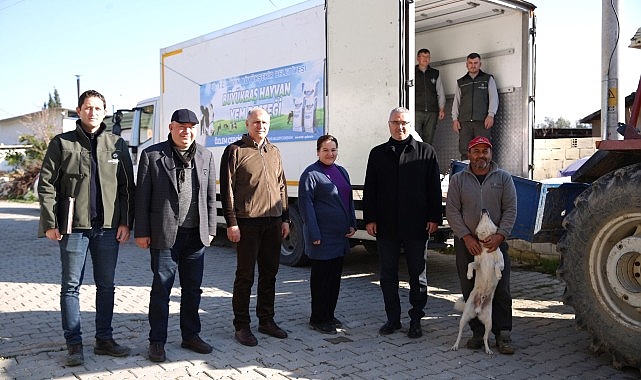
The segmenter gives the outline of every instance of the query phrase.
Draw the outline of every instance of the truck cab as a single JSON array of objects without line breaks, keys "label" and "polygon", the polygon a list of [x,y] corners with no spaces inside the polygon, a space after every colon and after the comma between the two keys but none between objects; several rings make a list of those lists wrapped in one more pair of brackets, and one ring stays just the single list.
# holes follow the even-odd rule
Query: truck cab
[{"label": "truck cab", "polygon": [[112,117],[112,132],[122,137],[128,144],[130,153],[134,167],[134,172],[136,174],[139,157],[139,153],[147,147],[160,140],[156,136],[159,125],[158,104],[159,97],[155,97],[141,101],[133,109],[120,109],[116,111]]}]

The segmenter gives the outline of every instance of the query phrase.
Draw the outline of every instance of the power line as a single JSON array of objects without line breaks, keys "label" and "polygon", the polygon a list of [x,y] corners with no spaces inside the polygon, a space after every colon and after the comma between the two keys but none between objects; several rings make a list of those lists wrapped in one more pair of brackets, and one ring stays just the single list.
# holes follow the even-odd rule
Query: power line
[{"label": "power line", "polygon": [[9,8],[14,6],[20,3],[26,1],[24,0],[19,0],[15,2],[15,3],[7,5],[7,6],[0,8],[0,11],[2,11]]},{"label": "power line", "polygon": [[1,108],[0,107],[0,112],[6,113],[7,115],[12,116],[12,114],[5,110]]}]

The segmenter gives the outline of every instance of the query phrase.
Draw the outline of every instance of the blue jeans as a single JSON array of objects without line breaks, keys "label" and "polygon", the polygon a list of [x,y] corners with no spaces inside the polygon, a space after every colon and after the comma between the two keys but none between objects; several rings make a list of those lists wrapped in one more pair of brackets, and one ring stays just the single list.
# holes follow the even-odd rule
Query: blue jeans
[{"label": "blue jeans", "polygon": [[420,284],[419,277],[425,268],[425,260],[424,255],[426,239],[408,240],[388,239],[376,238],[379,256],[380,274],[380,284],[384,299],[386,313],[388,321],[395,322],[400,321],[401,313],[401,309],[399,293],[399,275],[398,277],[400,252],[402,246],[404,250],[408,269],[410,290],[409,296],[409,300],[412,307],[408,313],[411,319],[421,319],[425,314],[423,310],[428,300],[427,287]]},{"label": "blue jeans", "polygon": [[174,246],[168,249],[150,249],[153,278],[148,315],[150,326],[149,341],[166,344],[169,312],[169,301],[177,269],[179,274],[181,290],[180,313],[180,327],[183,340],[187,339],[200,333],[201,325],[198,312],[202,293],[201,287],[204,267],[204,256],[205,248],[200,239],[198,229],[190,230],[179,229]]},{"label": "blue jeans", "polygon": [[95,321],[96,329],[95,338],[106,340],[112,339],[112,322],[114,302],[114,280],[119,248],[119,244],[116,238],[116,229],[104,229],[100,227],[95,227],[90,230],[74,230],[72,234],[64,235],[59,243],[62,268],[60,306],[61,304],[62,326],[67,344],[75,344],[82,343],[81,323],[79,299],[80,288],[83,282],[87,251],[91,253],[93,268],[93,274],[96,287],[96,295],[95,306],[96,312]]}]

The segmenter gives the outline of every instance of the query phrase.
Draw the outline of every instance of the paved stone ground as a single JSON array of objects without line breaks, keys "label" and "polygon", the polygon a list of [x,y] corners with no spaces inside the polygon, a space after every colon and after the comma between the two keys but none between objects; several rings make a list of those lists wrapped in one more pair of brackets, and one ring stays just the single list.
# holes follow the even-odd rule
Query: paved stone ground
[{"label": "paved stone ground", "polygon": [[[308,328],[310,301],[308,280],[309,268],[281,267],[277,280],[276,320],[290,335],[288,339],[280,340],[255,332],[260,343],[255,347],[243,347],[233,339],[231,292],[235,267],[235,253],[228,245],[221,243],[207,251],[201,310],[203,329],[201,336],[215,347],[212,354],[200,355],[180,348],[179,318],[179,287],[172,292],[169,340],[166,346],[168,361],[159,365],[146,359],[148,325],[146,316],[151,278],[148,253],[129,242],[122,246],[118,267],[114,327],[116,340],[132,348],[132,354],[124,359],[93,355],[94,286],[90,259],[87,267],[81,299],[85,345],[85,365],[77,367],[64,367],[65,353],[59,314],[59,284],[60,268],[57,244],[36,237],[38,214],[37,205],[0,202],[0,378],[39,379],[53,378],[72,379],[194,378],[207,379],[421,379],[531,379],[638,379],[640,371],[629,368],[619,371],[611,368],[608,355],[594,356],[589,351],[590,340],[585,332],[576,330],[573,311],[560,302],[564,285],[551,276],[515,268],[512,274],[514,317],[513,339],[517,351],[513,356],[493,355],[463,348],[455,352],[448,350],[456,338],[459,316],[453,309],[453,302],[460,296],[453,256],[430,251],[428,272],[430,296],[423,321],[424,337],[417,339],[407,339],[408,318],[404,318],[401,332],[381,337],[377,330],[386,320],[376,272],[377,257],[357,248],[346,259],[337,316],[346,326],[335,336],[322,335]],[[404,313],[408,307],[407,282],[401,292]],[[471,332],[466,329],[463,344]]]}]

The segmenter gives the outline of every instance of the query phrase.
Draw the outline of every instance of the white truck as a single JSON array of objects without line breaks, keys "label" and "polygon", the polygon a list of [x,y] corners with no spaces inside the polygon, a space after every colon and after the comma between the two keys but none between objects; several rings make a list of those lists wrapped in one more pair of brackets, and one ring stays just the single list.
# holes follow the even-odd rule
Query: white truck
[{"label": "white truck", "polygon": [[[114,117],[123,119],[118,128],[130,144],[134,163],[141,149],[167,138],[170,116],[175,109],[188,108],[195,111],[201,119],[199,141],[213,151],[218,161],[226,146],[244,134],[247,109],[262,105],[272,116],[269,138],[281,149],[290,198],[292,226],[290,237],[283,244],[281,263],[297,266],[305,261],[300,219],[296,204],[298,178],[305,167],[316,160],[315,141],[322,134],[329,133],[337,138],[340,146],[338,162],[348,170],[355,190],[358,217],[362,216],[359,199],[370,149],[390,138],[386,121],[390,110],[398,105],[413,109],[413,84],[417,49],[427,48],[431,51],[432,67],[439,68],[447,97],[446,118],[439,122],[434,142],[442,173],[448,172],[450,160],[458,158],[457,135],[452,131],[450,111],[457,79],[466,73],[465,60],[468,53],[477,52],[482,56],[482,69],[494,75],[499,91],[500,103],[494,126],[495,157],[502,167],[517,175],[528,176],[532,161],[531,136],[533,124],[535,5],[521,0],[484,0],[464,1],[442,0],[310,0],[264,16],[168,47],[160,50],[160,97],[140,102],[133,110],[118,112]],[[366,235],[361,228],[356,241],[366,242]]]}]

